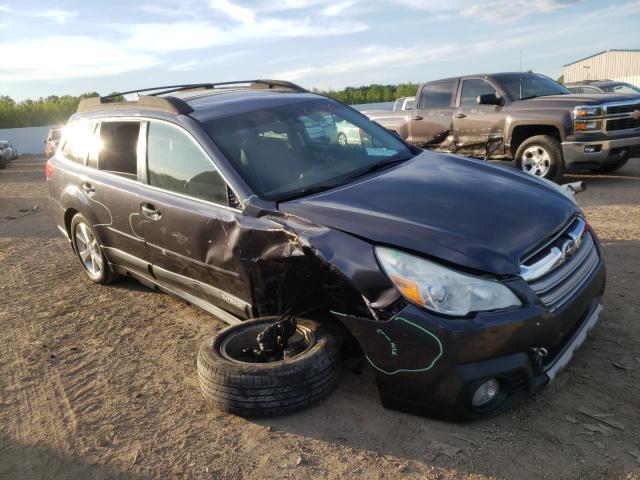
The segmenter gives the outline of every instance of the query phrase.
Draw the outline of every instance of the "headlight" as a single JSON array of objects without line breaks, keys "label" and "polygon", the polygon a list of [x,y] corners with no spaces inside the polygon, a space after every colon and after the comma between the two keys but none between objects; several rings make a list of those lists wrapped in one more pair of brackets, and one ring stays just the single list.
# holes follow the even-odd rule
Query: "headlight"
[{"label": "headlight", "polygon": [[448,315],[463,316],[471,312],[491,310],[521,305],[521,303],[511,290],[499,282],[461,273],[450,269],[428,260],[396,250],[384,247],[375,247],[376,255],[384,271],[406,299],[418,305],[435,312]]},{"label": "headlight", "polygon": [[581,118],[598,117],[602,116],[602,107],[598,106],[581,106],[574,109],[575,118]]},{"label": "headlight", "polygon": [[575,119],[575,130],[578,132],[594,132],[601,131],[601,120],[583,120]]}]

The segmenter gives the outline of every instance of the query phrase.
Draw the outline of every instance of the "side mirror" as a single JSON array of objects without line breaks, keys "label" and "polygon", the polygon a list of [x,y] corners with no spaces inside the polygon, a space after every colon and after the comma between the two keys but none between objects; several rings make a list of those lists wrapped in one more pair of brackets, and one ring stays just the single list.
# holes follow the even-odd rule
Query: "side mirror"
[{"label": "side mirror", "polygon": [[484,105],[491,105],[502,106],[504,103],[504,98],[500,97],[493,93],[489,94],[485,94],[477,96],[477,104]]}]

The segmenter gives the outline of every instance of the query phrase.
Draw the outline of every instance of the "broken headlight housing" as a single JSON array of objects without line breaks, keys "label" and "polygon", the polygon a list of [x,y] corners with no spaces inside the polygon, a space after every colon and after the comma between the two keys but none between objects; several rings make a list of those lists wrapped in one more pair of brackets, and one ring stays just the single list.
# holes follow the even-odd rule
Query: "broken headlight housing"
[{"label": "broken headlight housing", "polygon": [[376,247],[375,251],[378,260],[384,271],[406,299],[420,306],[437,313],[455,316],[465,316],[472,312],[492,310],[521,305],[520,301],[510,289],[497,281],[461,273],[420,257],[415,256],[398,250],[384,247]]}]

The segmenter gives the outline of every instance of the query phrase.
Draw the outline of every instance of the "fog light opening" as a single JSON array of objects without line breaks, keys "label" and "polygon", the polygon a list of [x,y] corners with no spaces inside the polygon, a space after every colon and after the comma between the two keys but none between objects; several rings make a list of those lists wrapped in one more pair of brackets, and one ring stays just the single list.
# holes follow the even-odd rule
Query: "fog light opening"
[{"label": "fog light opening", "polygon": [[586,145],[584,148],[584,152],[587,153],[597,153],[601,151],[602,146],[600,145]]},{"label": "fog light opening", "polygon": [[481,407],[487,405],[497,397],[500,391],[499,381],[495,378],[491,378],[480,385],[476,390],[473,395],[471,403],[475,407]]}]

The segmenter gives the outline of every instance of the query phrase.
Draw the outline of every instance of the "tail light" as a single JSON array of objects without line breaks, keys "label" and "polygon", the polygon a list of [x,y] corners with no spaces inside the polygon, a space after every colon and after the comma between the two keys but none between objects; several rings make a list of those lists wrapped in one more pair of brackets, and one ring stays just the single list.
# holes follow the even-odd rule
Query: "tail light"
[{"label": "tail light", "polygon": [[50,180],[53,174],[54,168],[49,158],[46,163],[45,166],[45,172],[46,180]]}]

